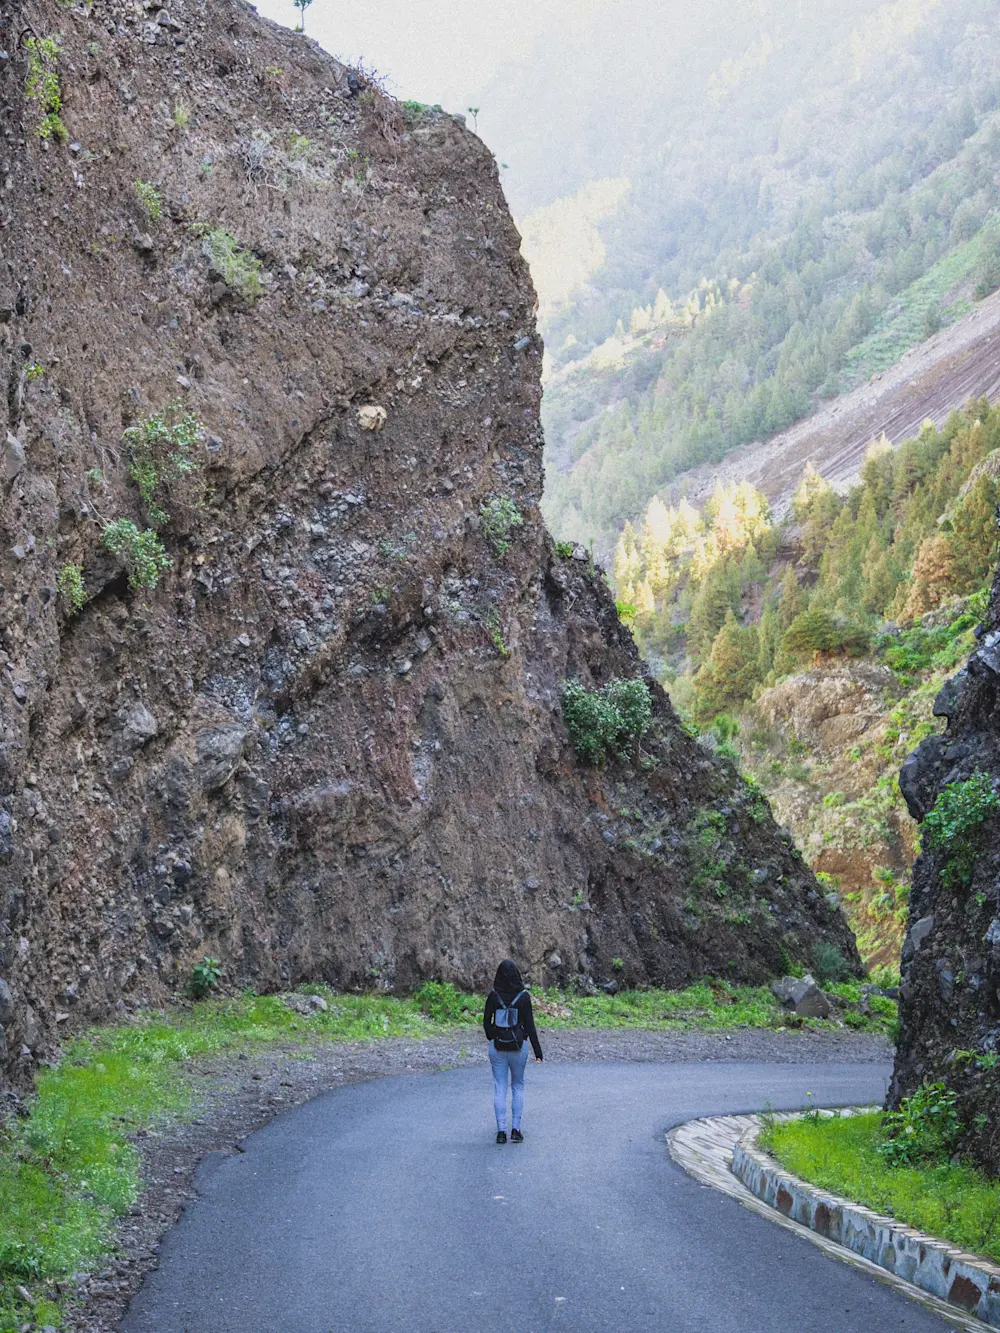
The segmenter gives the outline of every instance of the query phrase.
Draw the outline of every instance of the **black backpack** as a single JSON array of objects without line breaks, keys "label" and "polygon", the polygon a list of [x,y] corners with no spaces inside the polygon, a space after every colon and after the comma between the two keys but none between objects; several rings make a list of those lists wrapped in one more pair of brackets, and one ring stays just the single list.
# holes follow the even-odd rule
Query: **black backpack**
[{"label": "black backpack", "polygon": [[499,993],[495,992],[498,1002],[494,1017],[494,1044],[497,1050],[510,1051],[517,1051],[521,1049],[525,1036],[523,1027],[519,1020],[517,1004],[521,997],[528,995],[525,990],[521,990],[509,1005],[504,1005]]}]

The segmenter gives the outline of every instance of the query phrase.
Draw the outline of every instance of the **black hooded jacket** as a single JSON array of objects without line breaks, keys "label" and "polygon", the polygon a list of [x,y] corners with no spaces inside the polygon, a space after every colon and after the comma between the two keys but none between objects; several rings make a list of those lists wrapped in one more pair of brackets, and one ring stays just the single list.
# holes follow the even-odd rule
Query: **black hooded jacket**
[{"label": "black hooded jacket", "polygon": [[[506,959],[499,965],[493,987],[486,1000],[483,1022],[487,1039],[492,1042],[496,1034],[494,1019],[498,1007],[511,1004],[524,988],[520,972],[513,960]],[[542,1052],[534,1020],[530,996],[526,993],[517,1001],[518,1024],[530,1042],[536,1059],[542,1060]]]}]

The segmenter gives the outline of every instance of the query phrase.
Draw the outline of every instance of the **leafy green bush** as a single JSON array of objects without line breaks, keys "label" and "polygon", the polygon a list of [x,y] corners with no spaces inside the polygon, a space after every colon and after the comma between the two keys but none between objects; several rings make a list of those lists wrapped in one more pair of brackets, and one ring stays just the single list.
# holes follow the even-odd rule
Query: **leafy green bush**
[{"label": "leafy green bush", "polygon": [[572,557],[574,549],[574,543],[567,541],[559,541],[555,543],[555,551],[558,557],[565,559]]},{"label": "leafy green bush", "polygon": [[625,680],[616,678],[599,690],[589,691],[579,681],[567,681],[564,687],[562,703],[564,719],[572,742],[579,756],[587,763],[596,764],[602,763],[608,754],[621,755],[631,743],[637,742],[649,729],[652,723],[652,704],[646,683],[640,679]]},{"label": "leafy green bush", "polygon": [[61,567],[57,576],[57,589],[70,606],[71,614],[76,614],[86,604],[87,596],[82,574],[82,567],[78,564],[67,562]]},{"label": "leafy green bush", "polygon": [[940,1163],[950,1158],[963,1129],[956,1107],[956,1095],[943,1081],[925,1084],[908,1098],[903,1099],[898,1110],[883,1114],[878,1150],[885,1161],[892,1166],[910,1166]]},{"label": "leafy green bush", "polygon": [[814,946],[813,953],[814,973],[817,980],[825,984],[840,981],[850,975],[850,967],[840,949],[826,941],[822,941]]},{"label": "leafy green bush", "polygon": [[173,562],[166,553],[163,543],[156,532],[150,529],[140,530],[133,521],[123,518],[119,518],[105,525],[102,534],[102,545],[120,560],[127,573],[129,586],[135,589],[141,588],[154,589],[157,585],[161,574],[171,567]]},{"label": "leafy green bush", "polygon": [[218,985],[222,975],[222,969],[217,959],[206,955],[200,962],[193,967],[188,986],[189,993],[196,999],[202,999],[209,995]]},{"label": "leafy green bush", "polygon": [[178,404],[172,402],[163,413],[155,414],[123,432],[123,439],[129,454],[128,474],[137,485],[151,524],[154,528],[162,527],[170,517],[157,501],[160,490],[191,476],[199,470],[200,464],[194,453],[205,437],[204,426],[195,414],[181,411]]},{"label": "leafy green bush", "polygon": [[495,496],[481,505],[479,513],[482,530],[498,555],[503,556],[511,546],[514,531],[523,526],[524,520],[517,506],[512,499],[506,496]]},{"label": "leafy green bush", "polygon": [[930,627],[918,624],[908,629],[880,636],[877,641],[877,647],[885,661],[897,674],[912,675],[928,670],[946,670],[955,667],[968,653],[972,644],[971,632],[985,616],[990,591],[984,588],[968,597],[962,611],[948,624]]},{"label": "leafy green bush", "polygon": [[251,251],[240,246],[233,234],[221,227],[211,227],[205,224],[197,224],[196,229],[202,236],[202,249],[211,266],[226,285],[252,301],[264,293],[261,279],[262,263]]},{"label": "leafy green bush", "polygon": [[413,997],[421,1012],[434,1021],[442,1023],[455,1023],[469,1020],[469,998],[460,993],[453,984],[434,981],[428,981],[421,984],[414,992]]},{"label": "leafy green bush", "polygon": [[947,784],[938,796],[934,807],[926,816],[921,827],[922,846],[929,850],[942,850],[950,854],[941,874],[945,887],[967,886],[971,880],[975,857],[975,844],[972,836],[978,828],[1000,808],[1000,802],[989,774],[977,772],[968,779]]}]

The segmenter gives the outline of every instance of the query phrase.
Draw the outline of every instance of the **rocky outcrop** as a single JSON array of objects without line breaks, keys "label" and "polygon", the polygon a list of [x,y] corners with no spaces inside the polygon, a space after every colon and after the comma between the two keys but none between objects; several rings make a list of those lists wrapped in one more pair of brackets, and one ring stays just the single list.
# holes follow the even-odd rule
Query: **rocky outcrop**
[{"label": "rocky outcrop", "polygon": [[[654,727],[639,751],[601,771],[582,767],[567,739],[559,699],[567,677],[595,684],[643,671],[606,588],[582,550],[556,553],[541,521],[540,361],[533,293],[490,155],[455,117],[398,105],[308,42],[228,0],[175,0],[169,9],[98,0],[91,7],[8,6],[2,35],[3,193],[0,205],[0,344],[8,391],[0,408],[3,476],[0,503],[0,1025],[7,1072],[23,1077],[58,1029],[169,995],[205,953],[220,958],[227,982],[282,990],[309,976],[347,987],[403,988],[429,976],[481,987],[503,953],[514,952],[538,982],[678,982],[707,973],[760,981],[831,942],[858,965],[846,923],[733,768],[689,739],[653,681]],[[195,437],[187,454],[167,457],[154,499],[123,436],[177,403]],[[167,557],[154,589],[133,588],[104,534],[113,520],[150,525],[156,504]],[[44,137],[38,93],[24,98],[32,34],[60,85],[66,131]],[[74,571],[87,599],[74,614]]]},{"label": "rocky outcrop", "polygon": [[907,733],[932,724],[922,681],[907,694],[893,670],[879,661],[832,661],[797,673],[762,691],[743,716],[738,741],[744,763],[765,787],[778,820],[790,829],[814,872],[831,876],[844,902],[867,964],[897,964],[902,941],[906,887],[915,853],[915,827],[895,787],[895,770],[911,742]]},{"label": "rocky outcrop", "polygon": [[[944,1080],[959,1093],[960,1114],[966,1127],[964,1147],[983,1168],[1000,1175],[1000,877],[1000,820],[994,815],[957,830],[952,843],[924,851],[915,863],[910,902],[910,924],[902,955],[901,1032],[889,1102],[894,1105],[925,1081]],[[1000,789],[1000,583],[995,580],[989,610],[967,667],[946,684],[935,701],[934,712],[949,721],[945,734],[924,739],[903,766],[899,783],[913,818],[923,821],[946,786],[986,773]],[[968,874],[949,873],[949,863],[959,851],[967,857]]]}]

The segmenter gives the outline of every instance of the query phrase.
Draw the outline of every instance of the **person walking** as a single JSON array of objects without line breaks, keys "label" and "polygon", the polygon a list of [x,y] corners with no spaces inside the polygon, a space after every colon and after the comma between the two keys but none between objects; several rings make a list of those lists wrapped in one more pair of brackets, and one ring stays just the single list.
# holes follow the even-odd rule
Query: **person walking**
[{"label": "person walking", "polygon": [[507,1143],[506,1118],[508,1079],[511,1087],[512,1143],[522,1143],[521,1121],[524,1096],[524,1082],[529,1040],[537,1063],[542,1063],[543,1056],[534,1021],[531,999],[524,985],[519,969],[511,959],[504,959],[498,967],[493,987],[486,999],[483,1022],[489,1050],[494,1082],[494,1103],[497,1127],[496,1142],[501,1145]]}]

